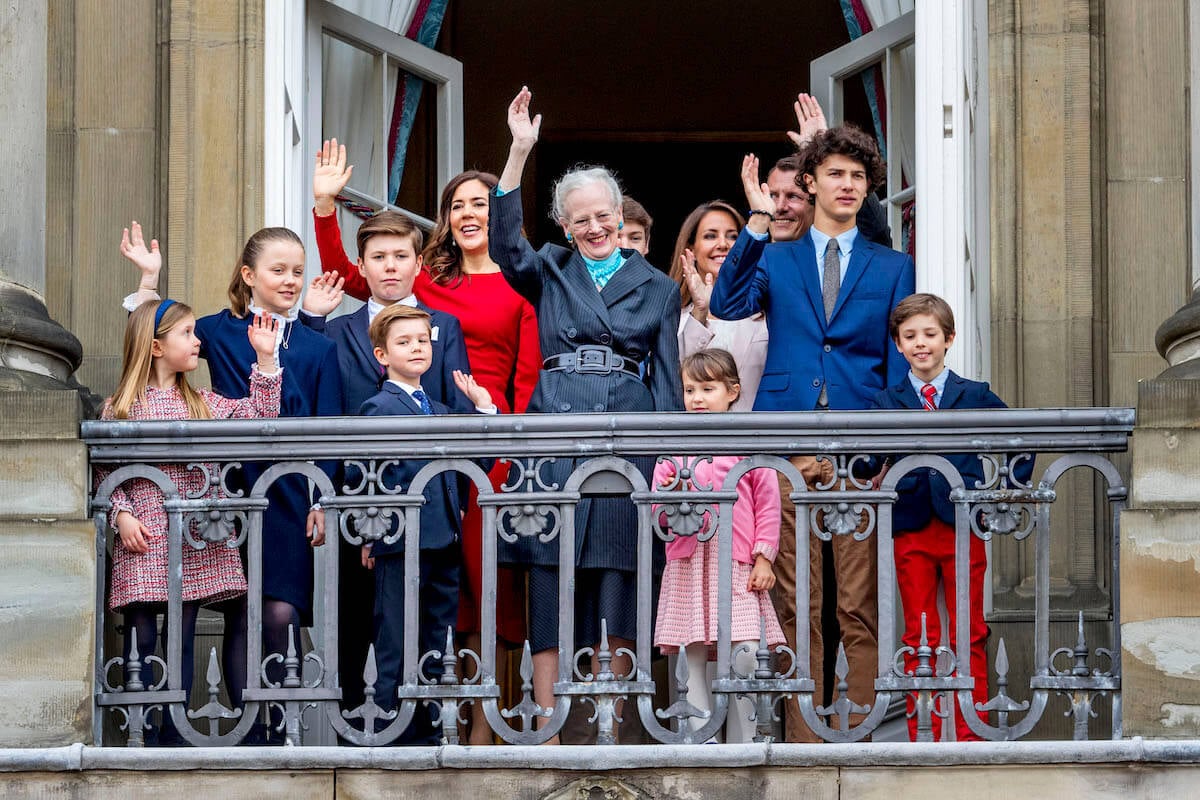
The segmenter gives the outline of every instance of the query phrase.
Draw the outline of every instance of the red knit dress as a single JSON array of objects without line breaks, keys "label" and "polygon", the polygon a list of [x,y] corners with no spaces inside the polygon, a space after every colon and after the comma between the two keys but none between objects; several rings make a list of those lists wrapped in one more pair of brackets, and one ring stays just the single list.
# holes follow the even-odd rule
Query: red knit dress
[{"label": "red knit dress", "polygon": [[[119,536],[114,537],[111,570],[110,610],[117,610],[131,603],[168,601],[168,528],[163,492],[152,482],[143,478],[134,478],[123,483],[112,491],[109,524],[115,529],[118,512],[128,511],[147,528],[148,553],[134,553],[123,546]],[[182,550],[182,598],[185,602],[200,601],[210,603],[245,594],[247,586],[238,549],[221,542],[205,542],[193,521],[191,538],[206,545],[199,550],[187,543],[187,532]],[[263,375],[255,368],[250,377],[250,397],[233,400],[206,390],[199,391],[214,419],[275,417],[279,414],[282,379],[282,369],[270,376]],[[129,410],[129,420],[181,420],[190,418],[188,407],[176,387],[161,390],[147,385],[144,399],[136,400]],[[206,463],[207,471],[182,464],[160,464],[156,467],[174,482],[182,499],[191,496],[224,496],[218,492],[203,493],[216,465]],[[96,469],[97,486],[111,473],[112,469]],[[105,404],[101,419],[113,420],[111,404]]]},{"label": "red knit dress", "polygon": [[[511,288],[500,272],[469,275],[445,285],[436,284],[424,268],[417,276],[413,292],[426,306],[456,316],[462,327],[474,379],[488,390],[501,413],[524,413],[536,385],[542,363],[534,308]],[[460,634],[480,631],[480,600],[482,583],[482,513],[476,501],[477,491],[472,487],[463,524],[463,558],[466,580],[462,582],[457,627]],[[346,293],[363,301],[369,296],[369,288],[356,265],[345,254],[336,215],[318,216],[314,213],[316,236],[323,272],[336,271],[345,278]],[[500,638],[513,644],[525,639],[523,574],[502,568],[497,573],[497,631]],[[509,465],[497,463],[490,476],[497,490],[507,477]]]}]

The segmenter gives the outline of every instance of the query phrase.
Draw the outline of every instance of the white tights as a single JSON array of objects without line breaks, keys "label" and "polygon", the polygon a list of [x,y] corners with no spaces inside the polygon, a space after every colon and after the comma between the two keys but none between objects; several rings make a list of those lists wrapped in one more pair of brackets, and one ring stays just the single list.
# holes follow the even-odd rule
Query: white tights
[{"label": "white tights", "polygon": [[[711,684],[716,674],[716,664],[708,661],[708,645],[700,643],[684,647],[688,666],[687,701],[703,711],[712,712],[712,701]],[[756,724],[750,717],[753,711],[753,702],[743,697],[731,696],[732,702],[726,720],[724,742],[729,743],[747,743],[752,741]],[[751,642],[753,648],[748,651],[739,652],[735,658],[733,666],[741,674],[751,674],[758,665],[754,655],[758,642]],[[708,720],[694,718],[690,720],[693,730],[699,729]],[[713,739],[721,742],[720,732]],[[735,651],[738,643],[734,643]]]}]

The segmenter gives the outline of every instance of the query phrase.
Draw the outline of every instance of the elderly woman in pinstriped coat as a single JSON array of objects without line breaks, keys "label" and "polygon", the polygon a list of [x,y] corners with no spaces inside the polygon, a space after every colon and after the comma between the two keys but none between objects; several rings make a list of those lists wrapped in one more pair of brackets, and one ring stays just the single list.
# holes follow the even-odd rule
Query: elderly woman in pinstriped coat
[{"label": "elderly woman in pinstriped coat", "polygon": [[[489,223],[490,253],[509,281],[536,309],[544,364],[528,411],[557,413],[653,411],[682,411],[677,335],[681,298],[676,284],[633,251],[617,248],[622,223],[620,188],[610,173],[602,168],[576,169],[563,176],[555,186],[553,216],[572,248],[548,244],[536,252],[521,235],[523,219],[519,185],[526,161],[537,139],[542,116],[529,117],[530,93],[524,86],[507,109],[512,146],[492,202]],[[636,511],[626,498],[582,499],[576,515],[576,638],[579,645],[595,645],[600,639],[600,618],[606,619],[611,651],[632,646],[636,635]],[[530,565],[530,641],[534,656],[535,701],[544,708],[553,706],[553,683],[557,676],[558,540],[543,544],[534,537],[521,537],[515,545],[504,547],[505,560]],[[560,458],[550,479],[562,485],[574,464]],[[614,673],[629,672],[628,658],[613,662]],[[639,466],[649,480],[650,459]],[[645,377],[638,369],[645,361]]]}]

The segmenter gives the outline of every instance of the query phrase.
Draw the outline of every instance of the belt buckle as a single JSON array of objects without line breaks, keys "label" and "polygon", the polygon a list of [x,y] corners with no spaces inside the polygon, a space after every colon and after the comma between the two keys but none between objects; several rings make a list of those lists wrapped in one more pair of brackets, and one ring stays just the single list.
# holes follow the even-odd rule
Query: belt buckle
[{"label": "belt buckle", "polygon": [[575,351],[576,361],[575,368],[577,373],[606,375],[612,373],[612,349],[603,345],[582,345]]}]

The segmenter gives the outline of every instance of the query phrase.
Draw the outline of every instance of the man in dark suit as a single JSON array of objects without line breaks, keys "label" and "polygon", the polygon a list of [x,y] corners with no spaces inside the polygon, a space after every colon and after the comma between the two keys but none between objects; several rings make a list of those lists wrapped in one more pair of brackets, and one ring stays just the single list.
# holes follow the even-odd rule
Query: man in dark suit
[{"label": "man in dark suit", "polygon": [[[474,410],[454,385],[453,372],[471,373],[460,322],[450,314],[425,308],[417,303],[412,287],[421,266],[422,233],[408,216],[384,210],[363,223],[357,231],[358,267],[371,292],[367,304],[353,313],[325,321],[324,317],[340,300],[340,293],[308,292],[301,320],[314,329],[320,330],[336,344],[342,380],[343,405],[347,413],[357,413],[364,402],[376,394],[387,375],[374,355],[368,330],[370,323],[383,309],[398,304],[421,309],[431,318],[431,361],[424,381],[430,399],[448,406],[452,413],[470,413]],[[363,572],[357,548],[342,540],[339,545],[340,566],[339,601],[339,661],[344,704],[352,708],[362,703],[362,674],[371,633],[369,613],[374,604],[374,585]]]},{"label": "man in dark suit", "polygon": [[[750,220],[740,239],[755,239],[754,246],[731,249],[716,281],[710,302],[711,312],[724,319],[741,319],[764,310],[768,323],[769,341],[764,372],[754,410],[866,409],[877,392],[905,375],[908,366],[888,337],[888,318],[893,308],[916,288],[913,259],[864,239],[856,228],[856,218],[869,191],[884,178],[884,166],[874,141],[857,128],[842,126],[817,133],[801,153],[801,178],[814,203],[814,223],[808,232],[795,242],[766,244],[767,232],[775,208],[766,191],[758,192],[752,203]],[[874,702],[873,680],[877,669],[877,616],[875,542],[834,535],[832,549],[837,585],[837,614],[849,664],[849,698],[863,706]],[[820,547],[810,546],[810,653],[817,703],[823,703],[824,643],[821,634],[822,575]],[[792,459],[811,488],[834,483],[834,464],[808,456]],[[812,739],[811,733],[790,713],[787,736],[790,741]],[[795,633],[784,613],[785,632]]]},{"label": "man in dark suit", "polygon": [[[419,554],[418,641],[417,658],[430,650],[443,650],[447,632],[456,622],[459,588],[461,513],[464,497],[455,474],[443,471],[424,487],[425,504],[420,508]],[[387,371],[381,390],[363,403],[359,413],[370,416],[450,414],[447,405],[429,398],[423,389],[422,379],[432,363],[431,316],[422,310],[396,304],[378,313],[370,328],[374,359]],[[404,661],[404,571],[405,535],[390,542],[385,539],[363,544],[360,563],[375,572],[374,625],[377,669],[376,702],[387,711],[395,707]],[[412,744],[441,744],[427,706],[419,703],[413,721],[401,741]],[[452,380],[475,412],[497,413],[488,392],[465,373],[456,372]],[[413,478],[428,462],[421,460],[401,460],[385,469],[382,480],[386,488],[408,489]],[[441,661],[429,660],[424,671],[431,677],[440,674]]]}]

